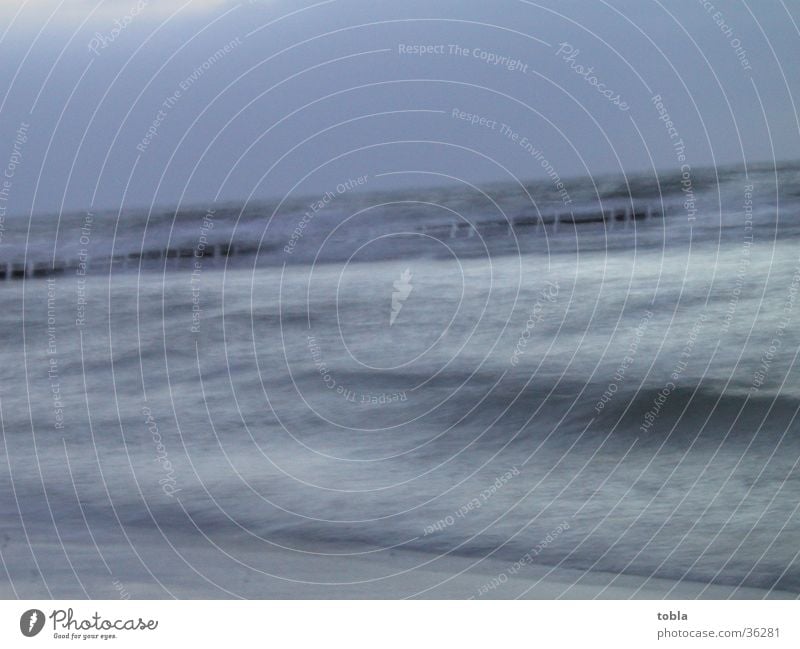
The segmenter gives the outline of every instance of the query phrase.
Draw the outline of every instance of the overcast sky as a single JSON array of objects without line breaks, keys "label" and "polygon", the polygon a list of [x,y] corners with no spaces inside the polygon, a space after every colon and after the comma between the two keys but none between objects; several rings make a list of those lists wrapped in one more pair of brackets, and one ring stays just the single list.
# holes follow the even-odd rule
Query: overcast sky
[{"label": "overcast sky", "polygon": [[[28,0],[3,0],[0,10],[1,165],[11,164],[8,210],[18,214],[184,203],[194,204],[325,192],[348,178],[370,174],[372,189],[459,178],[474,182],[513,178],[546,179],[546,175],[531,146],[562,176],[595,175],[800,157],[797,112],[800,9],[796,3],[675,0],[439,2],[421,1],[232,2],[224,0]],[[424,54],[411,53],[412,46],[434,46]],[[433,172],[424,178],[399,170]]]}]

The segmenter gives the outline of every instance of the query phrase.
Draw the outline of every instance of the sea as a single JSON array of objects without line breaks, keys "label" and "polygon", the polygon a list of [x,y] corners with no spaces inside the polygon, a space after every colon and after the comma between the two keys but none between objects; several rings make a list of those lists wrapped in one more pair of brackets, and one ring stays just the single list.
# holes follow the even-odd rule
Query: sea
[{"label": "sea", "polygon": [[[422,564],[441,556],[493,562],[510,572],[523,565],[686,583],[800,595],[800,425],[799,421],[800,162],[621,176],[485,183],[379,190],[369,174],[346,179],[316,195],[268,200],[5,216],[0,231],[0,575],[19,597],[106,597],[111,583],[150,583],[166,597],[179,582],[201,597],[270,596],[271,583],[296,579],[291,563],[269,574],[244,560],[276,551],[332,556],[349,563],[401,552]],[[383,596],[412,596],[389,574],[373,568]],[[324,598],[344,583],[340,575],[317,574],[313,593]],[[202,563],[188,559],[187,547],[212,547]],[[178,566],[168,575],[154,568],[155,555]],[[499,597],[497,585],[471,596]]]}]

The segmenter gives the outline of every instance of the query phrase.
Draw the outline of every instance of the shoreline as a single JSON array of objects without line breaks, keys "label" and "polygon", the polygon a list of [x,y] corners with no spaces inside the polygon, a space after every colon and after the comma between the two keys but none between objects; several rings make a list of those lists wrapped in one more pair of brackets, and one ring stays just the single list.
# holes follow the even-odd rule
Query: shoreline
[{"label": "shoreline", "polygon": [[[37,561],[48,578],[49,596],[41,578],[27,569],[27,577],[15,569],[15,559],[31,553],[22,543],[3,547],[4,564],[12,574],[16,596],[3,570],[0,585],[1,599],[90,599],[119,599],[122,591],[132,600],[172,598],[183,599],[457,599],[488,600],[511,599],[642,599],[646,600],[735,599],[797,599],[797,594],[781,591],[636,576],[528,564],[511,576],[507,572],[511,562],[494,558],[482,559],[454,556],[436,556],[405,550],[354,553],[354,547],[319,546],[318,553],[300,552],[265,545],[262,551],[254,551],[252,543],[227,542],[223,552],[209,545],[186,544],[178,555],[165,553],[159,542],[135,543],[138,556],[149,559],[146,568],[118,551],[102,547],[103,556],[115,573],[109,576],[93,547],[75,543],[67,545],[71,564],[81,583],[64,560],[65,553],[58,544],[37,545]],[[491,589],[486,586],[503,573],[508,577]]]}]

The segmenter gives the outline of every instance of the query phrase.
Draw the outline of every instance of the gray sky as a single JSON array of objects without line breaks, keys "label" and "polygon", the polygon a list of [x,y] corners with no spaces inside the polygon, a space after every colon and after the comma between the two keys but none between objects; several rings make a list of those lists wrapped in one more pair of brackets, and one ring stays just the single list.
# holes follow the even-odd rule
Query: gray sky
[{"label": "gray sky", "polygon": [[[334,1],[313,3],[152,0],[30,0],[4,0],[0,11],[1,163],[14,162],[8,205],[11,213],[184,203],[324,193],[346,179],[370,174],[369,189],[446,182],[446,175],[474,182],[513,178],[545,179],[542,157],[563,177],[707,165],[794,159],[799,149],[797,112],[800,8],[780,2],[671,1],[429,2]],[[669,131],[652,96],[659,95],[674,127]],[[477,124],[453,116],[454,109],[486,119]],[[415,45],[438,46],[422,56],[404,51]],[[439,175],[400,174],[373,176],[419,170]],[[683,140],[685,163],[674,144]]]}]

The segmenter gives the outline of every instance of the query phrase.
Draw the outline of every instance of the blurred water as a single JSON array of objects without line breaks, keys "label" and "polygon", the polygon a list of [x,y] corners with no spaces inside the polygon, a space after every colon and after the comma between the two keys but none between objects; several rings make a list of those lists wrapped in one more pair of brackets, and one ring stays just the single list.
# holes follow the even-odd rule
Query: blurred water
[{"label": "blurred water", "polygon": [[[798,169],[791,165],[779,170],[726,171],[694,179],[701,212],[690,222],[673,178],[610,180],[596,188],[574,183],[572,214],[651,209],[649,219],[549,225],[548,217],[570,213],[538,187],[539,226],[518,225],[536,211],[522,188],[495,186],[489,199],[453,189],[398,195],[344,194],[309,221],[291,253],[285,251],[304,205],[232,207],[161,214],[93,215],[87,277],[70,265],[58,277],[0,283],[0,395],[5,463],[0,464],[2,539],[29,539],[34,550],[3,556],[14,581],[35,570],[36,540],[98,545],[114,557],[115,575],[137,570],[129,539],[157,538],[177,547],[200,539],[317,551],[329,544],[369,552],[400,546],[423,553],[502,557],[513,563],[537,545],[536,564],[800,592],[798,501],[797,289],[800,282],[797,240]],[[27,252],[26,264],[78,258],[85,214],[62,218],[55,238],[54,220],[7,221],[2,250]],[[138,258],[140,250],[196,249],[204,216],[214,221],[208,244],[241,246],[237,256]],[[101,561],[95,556],[74,568],[87,585]],[[565,522],[570,526],[549,544],[540,541]],[[78,587],[68,574],[58,579],[66,593]],[[752,227],[744,193],[753,193]]]}]

